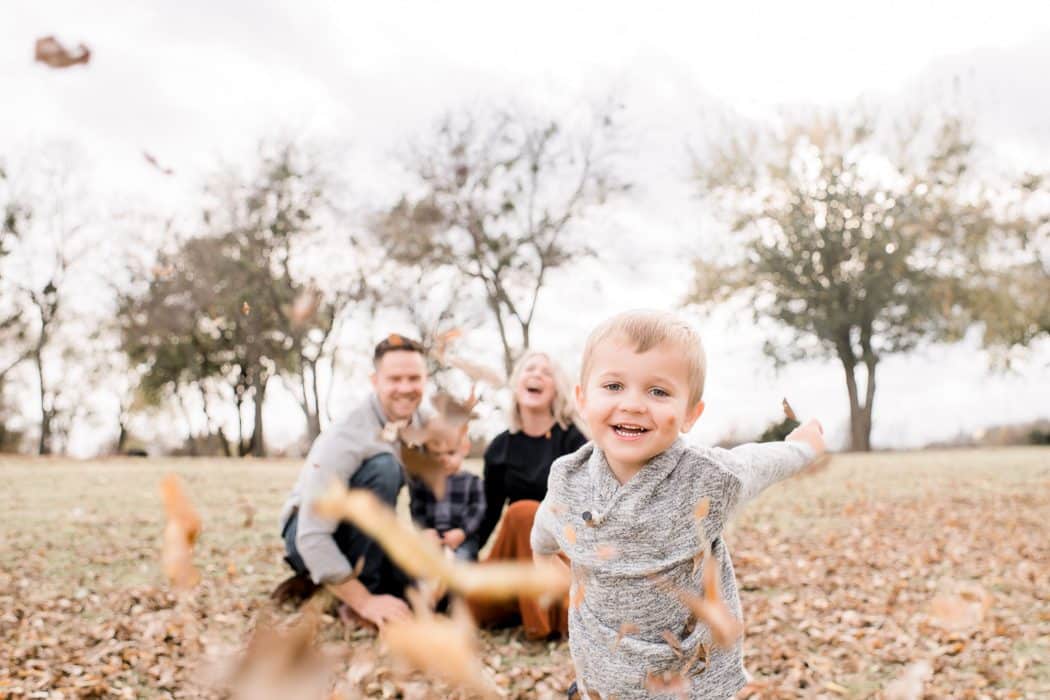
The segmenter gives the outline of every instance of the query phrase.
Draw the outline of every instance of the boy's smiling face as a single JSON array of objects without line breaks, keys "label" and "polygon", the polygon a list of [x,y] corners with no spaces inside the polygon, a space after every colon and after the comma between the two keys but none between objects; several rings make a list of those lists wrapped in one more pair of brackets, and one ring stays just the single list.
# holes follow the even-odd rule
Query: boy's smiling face
[{"label": "boy's smiling face", "polygon": [[577,404],[595,443],[601,449],[618,480],[623,484],[640,470],[645,463],[671,446],[679,433],[689,431],[703,410],[703,402],[689,406],[689,371],[681,349],[667,341],[640,354],[625,337],[614,337],[594,348],[591,357],[589,374],[584,378],[585,384],[576,387]]}]

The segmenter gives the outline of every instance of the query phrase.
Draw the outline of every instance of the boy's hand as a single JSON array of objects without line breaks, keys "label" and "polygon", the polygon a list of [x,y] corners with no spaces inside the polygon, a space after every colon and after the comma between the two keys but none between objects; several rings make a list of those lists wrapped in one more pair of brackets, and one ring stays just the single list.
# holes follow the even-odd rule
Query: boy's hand
[{"label": "boy's hand", "polygon": [[814,451],[814,458],[820,457],[826,450],[823,434],[823,430],[821,424],[816,419],[810,419],[809,421],[795,429],[786,437],[785,441],[795,441],[804,443],[810,446]]},{"label": "boy's hand", "polygon": [[465,540],[466,538],[465,532],[460,528],[456,528],[446,532],[443,537],[443,543],[455,551]]}]

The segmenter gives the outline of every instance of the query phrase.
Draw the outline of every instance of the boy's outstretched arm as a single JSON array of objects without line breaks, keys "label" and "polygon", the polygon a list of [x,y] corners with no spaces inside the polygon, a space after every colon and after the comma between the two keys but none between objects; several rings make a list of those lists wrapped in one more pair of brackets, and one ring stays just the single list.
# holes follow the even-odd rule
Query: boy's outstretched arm
[{"label": "boy's outstretched arm", "polygon": [[738,478],[741,486],[736,506],[755,497],[769,486],[796,473],[825,451],[822,428],[817,420],[811,420],[790,433],[784,442],[756,443],[746,444],[724,452],[726,468]]}]

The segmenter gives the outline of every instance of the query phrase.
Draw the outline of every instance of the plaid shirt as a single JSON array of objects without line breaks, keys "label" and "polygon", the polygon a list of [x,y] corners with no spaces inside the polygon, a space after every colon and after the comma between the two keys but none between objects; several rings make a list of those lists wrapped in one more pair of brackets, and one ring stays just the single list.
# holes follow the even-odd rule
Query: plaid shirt
[{"label": "plaid shirt", "polygon": [[479,529],[485,510],[485,499],[481,477],[462,471],[448,476],[445,498],[441,501],[437,501],[434,495],[427,486],[417,479],[409,479],[410,509],[413,521],[422,528],[432,528],[441,533],[460,527],[469,538]]}]

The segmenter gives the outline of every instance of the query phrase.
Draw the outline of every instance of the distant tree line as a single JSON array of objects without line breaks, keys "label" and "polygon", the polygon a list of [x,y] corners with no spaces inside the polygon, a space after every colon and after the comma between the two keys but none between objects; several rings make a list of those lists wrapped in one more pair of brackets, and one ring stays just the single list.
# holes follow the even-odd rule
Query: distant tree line
[{"label": "distant tree line", "polygon": [[[579,224],[612,198],[630,198],[632,183],[619,106],[591,109],[587,123],[486,108],[449,114],[436,124],[430,136],[405,148],[406,189],[399,201],[351,217],[343,179],[324,151],[290,139],[265,142],[245,168],[220,167],[202,189],[197,213],[176,224],[145,216],[133,223],[160,235],[148,244],[106,218],[70,182],[68,163],[53,158],[40,173],[0,165],[0,448],[48,454],[63,450],[76,423],[116,427],[115,452],[129,449],[133,415],[152,412],[185,422],[188,454],[266,455],[265,402],[274,382],[282,382],[301,408],[308,440],[326,425],[331,387],[339,375],[341,331],[392,313],[400,314],[427,343],[453,327],[487,326],[498,336],[505,371],[529,344],[552,272],[596,255]],[[990,348],[1022,347],[1050,334],[1049,184],[1042,176],[982,177],[965,119],[924,117],[893,125],[857,109],[787,115],[777,125],[728,124],[710,144],[691,149],[695,187],[734,237],[722,256],[695,259],[692,293],[680,303],[700,309],[734,299],[778,330],[765,349],[778,364],[816,356],[834,358],[843,369],[851,421],[851,448],[870,450],[879,362],[925,343],[956,340],[977,324]],[[102,391],[114,396],[107,416],[90,415],[90,398]],[[109,289],[110,298],[91,304],[84,289]]]}]

